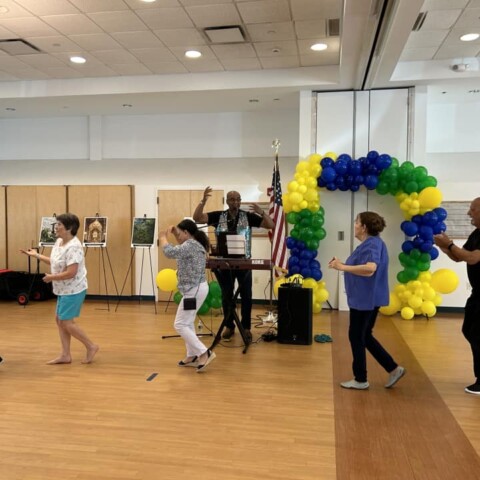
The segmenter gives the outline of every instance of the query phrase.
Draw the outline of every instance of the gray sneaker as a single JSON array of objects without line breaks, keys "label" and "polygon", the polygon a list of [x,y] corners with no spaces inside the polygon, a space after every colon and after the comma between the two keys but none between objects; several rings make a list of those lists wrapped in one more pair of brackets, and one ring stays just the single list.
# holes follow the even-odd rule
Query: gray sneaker
[{"label": "gray sneaker", "polygon": [[398,367],[390,373],[388,381],[385,385],[385,388],[390,388],[394,386],[404,375],[406,372],[405,368],[400,366],[396,366]]},{"label": "gray sneaker", "polygon": [[342,388],[351,389],[364,390],[369,388],[369,384],[367,380],[367,382],[359,382],[354,379],[352,379],[352,380],[340,383],[340,384]]},{"label": "gray sneaker", "polygon": [[236,330],[226,327],[225,328],[222,334],[222,339],[226,341],[231,341],[231,337],[234,335],[235,331]]}]

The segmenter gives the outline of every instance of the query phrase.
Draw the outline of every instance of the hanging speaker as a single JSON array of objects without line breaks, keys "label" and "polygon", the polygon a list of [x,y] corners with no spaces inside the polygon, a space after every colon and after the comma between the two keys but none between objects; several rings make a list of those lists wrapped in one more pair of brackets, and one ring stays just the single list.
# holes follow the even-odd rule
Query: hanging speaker
[{"label": "hanging speaker", "polygon": [[293,286],[286,286],[280,285],[278,292],[278,325],[277,342],[287,344],[312,345],[312,289]]}]

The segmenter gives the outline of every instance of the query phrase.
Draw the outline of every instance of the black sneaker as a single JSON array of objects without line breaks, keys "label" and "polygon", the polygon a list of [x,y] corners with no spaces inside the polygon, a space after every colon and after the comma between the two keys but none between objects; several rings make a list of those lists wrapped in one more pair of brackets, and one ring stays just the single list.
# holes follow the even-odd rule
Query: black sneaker
[{"label": "black sneaker", "polygon": [[465,387],[465,392],[468,393],[476,395],[480,395],[480,384],[479,384],[476,383],[469,386]]},{"label": "black sneaker", "polygon": [[222,339],[226,341],[230,341],[232,336],[234,335],[235,330],[227,327],[226,326],[222,335]]}]

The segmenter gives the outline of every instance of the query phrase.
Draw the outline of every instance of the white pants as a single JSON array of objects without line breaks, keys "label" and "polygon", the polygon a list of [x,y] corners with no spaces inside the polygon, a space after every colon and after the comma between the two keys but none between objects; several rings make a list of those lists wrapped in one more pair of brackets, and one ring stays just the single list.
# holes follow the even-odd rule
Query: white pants
[{"label": "white pants", "polygon": [[206,352],[207,348],[199,339],[195,331],[195,324],[194,324],[197,312],[200,308],[208,294],[208,282],[202,282],[199,287],[195,287],[185,293],[184,297],[190,298],[195,296],[196,300],[196,310],[184,310],[183,305],[183,298],[178,307],[174,323],[174,326],[179,335],[184,339],[186,345],[187,357],[199,356]]}]

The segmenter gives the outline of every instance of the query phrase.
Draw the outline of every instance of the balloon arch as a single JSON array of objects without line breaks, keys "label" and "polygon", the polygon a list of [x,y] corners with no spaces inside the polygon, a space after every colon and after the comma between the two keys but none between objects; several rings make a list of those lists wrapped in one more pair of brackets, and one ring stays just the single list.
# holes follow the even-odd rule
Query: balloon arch
[{"label": "balloon arch", "polygon": [[399,226],[408,239],[403,242],[399,259],[403,269],[397,275],[398,283],[390,293],[390,304],[380,309],[383,314],[392,315],[400,311],[402,318],[411,319],[416,315],[434,316],[438,305],[442,302],[441,294],[451,293],[458,287],[459,279],[455,272],[447,269],[430,272],[431,262],[439,256],[439,251],[434,245],[433,236],[446,230],[444,221],[447,217],[447,211],[440,207],[442,195],[437,186],[437,180],[422,166],[415,167],[409,160],[399,165],[398,159],[371,150],[366,156],[356,160],[345,154],[337,155],[331,152],[324,155],[312,154],[305,160],[297,164],[294,179],[289,182],[287,191],[283,196],[283,204],[287,221],[292,227],[285,244],[290,251],[287,276],[276,281],[274,291],[278,295],[278,286],[300,276],[303,281],[303,287],[313,289],[313,312],[321,312],[322,303],[328,300],[329,294],[323,281],[320,263],[316,259],[320,242],[328,235],[323,227],[325,211],[320,205],[320,189],[357,192],[363,184],[368,190],[376,190],[379,195],[394,195],[406,219]]}]

